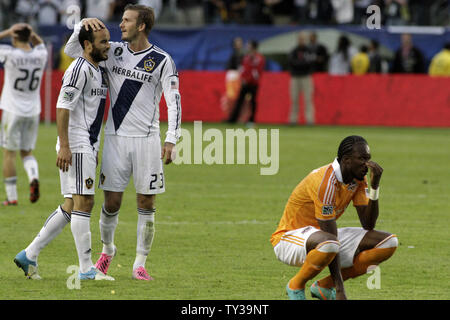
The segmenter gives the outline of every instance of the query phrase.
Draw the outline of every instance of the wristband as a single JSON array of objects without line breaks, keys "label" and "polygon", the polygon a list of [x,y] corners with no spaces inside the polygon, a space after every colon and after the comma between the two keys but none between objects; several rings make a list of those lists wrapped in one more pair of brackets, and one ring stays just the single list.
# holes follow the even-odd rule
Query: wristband
[{"label": "wristband", "polygon": [[369,193],[369,199],[373,201],[374,201],[378,200],[379,196],[379,190],[380,188],[379,187],[376,189],[371,188],[370,192]]}]

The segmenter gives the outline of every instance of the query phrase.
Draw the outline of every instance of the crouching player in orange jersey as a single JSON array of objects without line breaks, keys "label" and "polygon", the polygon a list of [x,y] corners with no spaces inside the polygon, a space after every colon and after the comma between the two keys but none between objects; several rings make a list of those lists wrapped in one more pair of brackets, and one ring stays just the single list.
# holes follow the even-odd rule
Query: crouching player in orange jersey
[{"label": "crouching player in orange jersey", "polygon": [[[322,300],[331,299],[347,299],[343,283],[347,279],[357,277],[366,273],[369,266],[379,264],[392,256],[398,245],[398,238],[390,233],[374,230],[379,213],[378,203],[379,185],[383,170],[376,162],[372,161],[369,147],[365,139],[359,136],[349,136],[342,141],[339,147],[337,157],[332,163],[314,170],[299,183],[290,196],[277,230],[272,234],[271,241],[277,258],[286,264],[300,267],[299,271],[286,285],[287,294],[291,300],[305,300],[305,284],[320,273],[325,267],[329,267],[330,275],[313,283],[310,289],[312,296]],[[362,228],[357,227],[337,228],[336,221],[344,212],[351,200],[355,206]],[[370,170],[370,191],[369,193],[366,176]]]}]

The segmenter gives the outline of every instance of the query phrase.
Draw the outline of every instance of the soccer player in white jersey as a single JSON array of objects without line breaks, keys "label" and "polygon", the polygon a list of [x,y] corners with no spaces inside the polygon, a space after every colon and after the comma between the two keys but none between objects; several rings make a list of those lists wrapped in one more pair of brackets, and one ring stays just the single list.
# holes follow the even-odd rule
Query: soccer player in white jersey
[{"label": "soccer player in white jersey", "polygon": [[2,205],[18,205],[16,164],[16,153],[20,150],[20,155],[29,180],[30,188],[30,201],[34,204],[39,198],[39,178],[38,163],[32,152],[36,144],[41,108],[40,89],[41,81],[47,58],[47,50],[42,40],[32,29],[29,25],[23,23],[14,25],[10,28],[0,33],[0,39],[11,36],[12,46],[0,44],[0,60],[4,65],[5,72],[3,88],[0,103],[0,107],[3,111],[2,116],[3,173],[7,198]]},{"label": "soccer player in white jersey", "polygon": [[104,112],[108,88],[105,70],[99,66],[99,62],[107,59],[110,46],[109,41],[110,37],[108,29],[104,28],[97,31],[90,29],[81,31],[78,38],[83,50],[83,55],[72,62],[64,74],[62,86],[57,103],[57,124],[58,134],[57,151],[58,151],[56,164],[60,170],[61,193],[66,197],[64,204],[56,209],[49,217],[38,235],[29,246],[15,257],[15,263],[24,270],[26,276],[38,280],[37,259],[39,253],[65,226],[70,220],[72,233],[74,238],[79,260],[79,279],[84,280],[115,280],[104,274],[95,267],[91,259],[91,247],[90,216],[94,201],[97,158],[100,143],[99,138]]},{"label": "soccer player in white jersey", "polygon": [[[132,175],[137,195],[137,209],[138,213],[136,258],[133,265],[132,278],[140,280],[152,280],[145,267],[146,260],[152,245],[155,228],[155,196],[165,191],[165,184],[162,161],[169,165],[174,155],[174,147],[181,134],[181,107],[178,75],[174,62],[168,53],[149,43],[148,36],[154,22],[153,8],[140,5],[126,5],[120,26],[123,42],[112,42],[109,57],[105,64],[108,73],[111,107],[105,128],[105,137],[99,187],[104,190],[105,201],[102,207],[100,222],[101,237],[103,244],[102,254],[95,266],[106,273],[116,250],[114,243],[114,234],[118,221],[118,215],[122,200],[122,195]],[[76,39],[79,29],[88,25],[94,28],[102,28],[102,23],[94,18],[82,20],[76,27],[65,48],[66,54],[73,57],[80,55],[80,49]],[[168,129],[163,147],[161,148],[159,124],[159,104],[162,93],[164,94],[168,110]]]}]

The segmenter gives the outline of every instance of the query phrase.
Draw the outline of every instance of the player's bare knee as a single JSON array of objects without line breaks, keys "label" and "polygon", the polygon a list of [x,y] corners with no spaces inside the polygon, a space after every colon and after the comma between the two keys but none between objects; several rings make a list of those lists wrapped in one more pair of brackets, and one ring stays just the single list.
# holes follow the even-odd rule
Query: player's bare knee
[{"label": "player's bare knee", "polygon": [[121,206],[122,197],[122,193],[112,192],[105,191],[104,194],[104,208],[106,211],[111,213],[119,211]]},{"label": "player's bare knee", "polygon": [[137,194],[137,204],[138,208],[147,209],[149,210],[154,209],[156,195],[149,195]]},{"label": "player's bare knee", "polygon": [[64,198],[64,202],[61,206],[62,209],[69,214],[71,214],[72,211],[74,206],[74,203],[72,198]]},{"label": "player's bare knee", "polygon": [[76,196],[78,197],[74,197],[74,208],[75,210],[79,210],[83,212],[91,212],[94,205],[94,196]]},{"label": "player's bare knee", "polygon": [[313,249],[317,249],[317,248],[320,244],[325,243],[329,241],[337,243],[339,243],[337,237],[334,235],[330,233],[322,231],[320,231],[313,233],[308,239],[306,244],[307,250],[308,251],[309,251]]},{"label": "player's bare knee", "polygon": [[398,239],[396,235],[395,234],[391,234],[376,245],[376,248],[397,248],[398,246]]},{"label": "player's bare knee", "polygon": [[32,155],[32,151],[30,150],[20,150],[20,155],[22,159],[28,156]]}]

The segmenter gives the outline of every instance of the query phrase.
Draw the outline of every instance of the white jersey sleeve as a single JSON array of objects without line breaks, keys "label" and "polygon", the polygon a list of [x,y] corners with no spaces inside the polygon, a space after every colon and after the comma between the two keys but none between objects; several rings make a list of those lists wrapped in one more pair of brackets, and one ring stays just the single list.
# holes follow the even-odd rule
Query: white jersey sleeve
[{"label": "white jersey sleeve", "polygon": [[83,52],[83,50],[78,38],[82,26],[82,22],[83,20],[82,19],[79,23],[74,26],[74,30],[71,36],[67,42],[64,49],[64,53],[69,56],[73,58],[76,58],[82,56]]},{"label": "white jersey sleeve", "polygon": [[83,89],[86,81],[86,74],[81,67],[84,61],[79,59],[76,63],[72,63],[70,67],[65,71],[63,78],[61,90],[57,102],[57,108],[62,108],[71,110],[75,109],[82,94]]},{"label": "white jersey sleeve", "polygon": [[168,130],[166,134],[165,142],[176,144],[181,135],[181,97],[179,91],[179,76],[172,58],[168,56],[166,63],[163,68],[161,80],[163,90],[168,110]]}]

